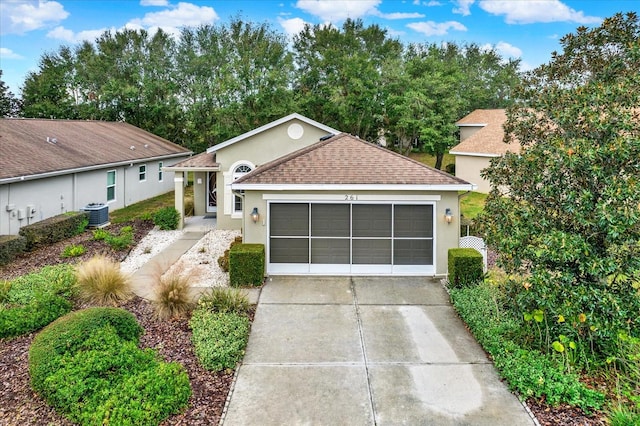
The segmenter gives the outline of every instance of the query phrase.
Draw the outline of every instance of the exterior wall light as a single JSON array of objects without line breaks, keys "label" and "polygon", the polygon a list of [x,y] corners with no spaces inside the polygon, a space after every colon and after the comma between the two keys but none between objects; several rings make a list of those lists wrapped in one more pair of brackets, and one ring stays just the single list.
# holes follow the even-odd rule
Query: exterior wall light
[{"label": "exterior wall light", "polygon": [[446,208],[444,217],[447,224],[451,224],[451,223],[453,219],[452,212],[450,208]]},{"label": "exterior wall light", "polygon": [[252,222],[257,223],[260,218],[259,212],[257,207],[254,207],[251,213]]}]

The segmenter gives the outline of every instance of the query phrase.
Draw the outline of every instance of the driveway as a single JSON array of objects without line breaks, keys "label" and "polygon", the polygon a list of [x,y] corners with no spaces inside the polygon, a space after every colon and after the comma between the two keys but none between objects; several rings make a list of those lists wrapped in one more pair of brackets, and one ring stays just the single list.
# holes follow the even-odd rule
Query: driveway
[{"label": "driveway", "polygon": [[272,277],[262,290],[245,357],[238,374],[223,421],[224,425],[447,425],[534,425],[526,410],[499,379],[493,366],[452,308],[446,292],[436,280],[420,277]]}]

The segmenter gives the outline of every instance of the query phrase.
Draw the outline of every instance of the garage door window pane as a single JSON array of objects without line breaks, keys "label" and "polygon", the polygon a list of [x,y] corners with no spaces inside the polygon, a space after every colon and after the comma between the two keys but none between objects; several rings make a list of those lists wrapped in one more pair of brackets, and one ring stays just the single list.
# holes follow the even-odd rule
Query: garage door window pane
[{"label": "garage door window pane", "polygon": [[339,204],[312,204],[311,209],[311,235],[325,237],[349,237],[350,233],[350,216],[349,205]]},{"label": "garage door window pane", "polygon": [[309,240],[306,238],[297,239],[285,238],[270,238],[270,263],[309,263]]},{"label": "garage door window pane", "polygon": [[394,215],[394,237],[433,238],[433,206],[429,205],[396,205]]},{"label": "garage door window pane", "polygon": [[308,236],[309,228],[309,208],[308,204],[284,203],[270,204],[270,234],[273,236]]},{"label": "garage door window pane", "polygon": [[349,264],[350,259],[349,252],[349,239],[321,239],[315,238],[311,240],[312,251],[311,249],[311,263],[316,264]]},{"label": "garage door window pane", "polygon": [[359,240],[353,240],[352,246],[353,248],[353,264],[383,264],[387,265],[391,264],[391,240],[388,239],[384,240],[373,239]]},{"label": "garage door window pane", "polygon": [[433,240],[400,240],[396,239],[394,242],[394,265],[433,265]]},{"label": "garage door window pane", "polygon": [[391,237],[391,205],[367,205],[353,204],[353,237]]}]

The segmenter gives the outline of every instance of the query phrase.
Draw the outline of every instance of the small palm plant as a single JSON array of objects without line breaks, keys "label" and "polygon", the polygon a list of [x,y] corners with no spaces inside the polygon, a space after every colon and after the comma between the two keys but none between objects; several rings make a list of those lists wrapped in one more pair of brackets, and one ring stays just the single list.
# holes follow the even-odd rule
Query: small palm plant
[{"label": "small palm plant", "polygon": [[97,255],[77,267],[76,272],[77,281],[76,285],[79,291],[80,298],[88,302],[103,305],[107,304],[116,305],[120,302],[130,299],[133,295],[130,283],[129,277],[121,271],[119,263],[101,255]]}]

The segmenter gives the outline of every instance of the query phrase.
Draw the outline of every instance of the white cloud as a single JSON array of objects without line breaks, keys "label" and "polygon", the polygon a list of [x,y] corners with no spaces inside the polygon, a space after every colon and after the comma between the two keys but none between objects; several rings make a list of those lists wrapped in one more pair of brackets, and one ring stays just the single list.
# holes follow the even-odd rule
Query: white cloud
[{"label": "white cloud", "polygon": [[0,58],[5,59],[23,59],[25,58],[21,56],[14,52],[10,49],[2,47],[0,47]]},{"label": "white cloud", "polygon": [[506,42],[500,40],[496,45],[486,44],[480,47],[484,50],[488,51],[493,49],[494,50],[503,57],[512,58],[518,58],[522,56],[522,51],[521,49]]},{"label": "white cloud", "polygon": [[427,36],[439,36],[446,35],[449,30],[467,31],[466,27],[460,23],[456,21],[450,21],[439,23],[432,21],[427,21],[425,22],[420,22],[407,24],[407,28],[408,27],[414,30]]},{"label": "white cloud", "polygon": [[442,3],[436,0],[431,0],[425,4],[427,5],[425,6],[431,7],[438,6],[442,6]]},{"label": "white cloud", "polygon": [[601,17],[589,16],[585,16],[583,12],[574,10],[558,0],[542,0],[520,1],[492,0],[481,0],[479,4],[482,9],[494,15],[505,15],[505,23],[512,24],[547,23],[554,22],[573,22],[581,24],[596,24],[602,21]]},{"label": "white cloud", "polygon": [[413,19],[424,18],[426,15],[419,13],[404,13],[400,12],[390,13],[383,13],[377,10],[371,11],[371,15],[377,16],[384,19],[392,20]]},{"label": "white cloud", "polygon": [[0,34],[20,34],[42,28],[49,25],[56,24],[67,18],[69,14],[60,3],[53,1],[31,1],[27,2],[23,1],[8,0],[0,3]]},{"label": "white cloud", "polygon": [[289,37],[299,34],[304,28],[305,24],[308,24],[304,20],[300,18],[296,18],[286,19],[278,18],[278,21]]},{"label": "white cloud", "polygon": [[362,0],[358,1],[340,0],[298,0],[295,6],[304,11],[325,21],[332,21],[330,22],[342,21],[348,18],[356,19],[376,12],[381,0]]},{"label": "white cloud", "polygon": [[471,14],[470,9],[471,5],[476,1],[474,0],[456,0],[455,3],[459,6],[453,9],[452,8],[453,13],[460,14],[464,16],[467,16]]},{"label": "white cloud", "polygon": [[209,24],[219,19],[218,15],[213,8],[206,6],[199,6],[189,3],[180,2],[177,7],[175,7],[157,12],[147,13],[143,18],[131,20],[127,25],[137,26],[149,28],[150,27],[159,27],[167,31],[184,26],[198,26],[202,24]]},{"label": "white cloud", "polygon": [[140,3],[141,6],[156,6],[161,7],[168,6],[169,4],[168,0],[141,0]]},{"label": "white cloud", "polygon": [[84,41],[88,41],[93,42],[102,35],[106,31],[110,31],[114,32],[117,30],[114,28],[104,28],[92,30],[87,30],[76,33],[71,30],[67,29],[62,26],[59,26],[47,33],[47,37],[64,41],[70,43],[76,43]]}]

